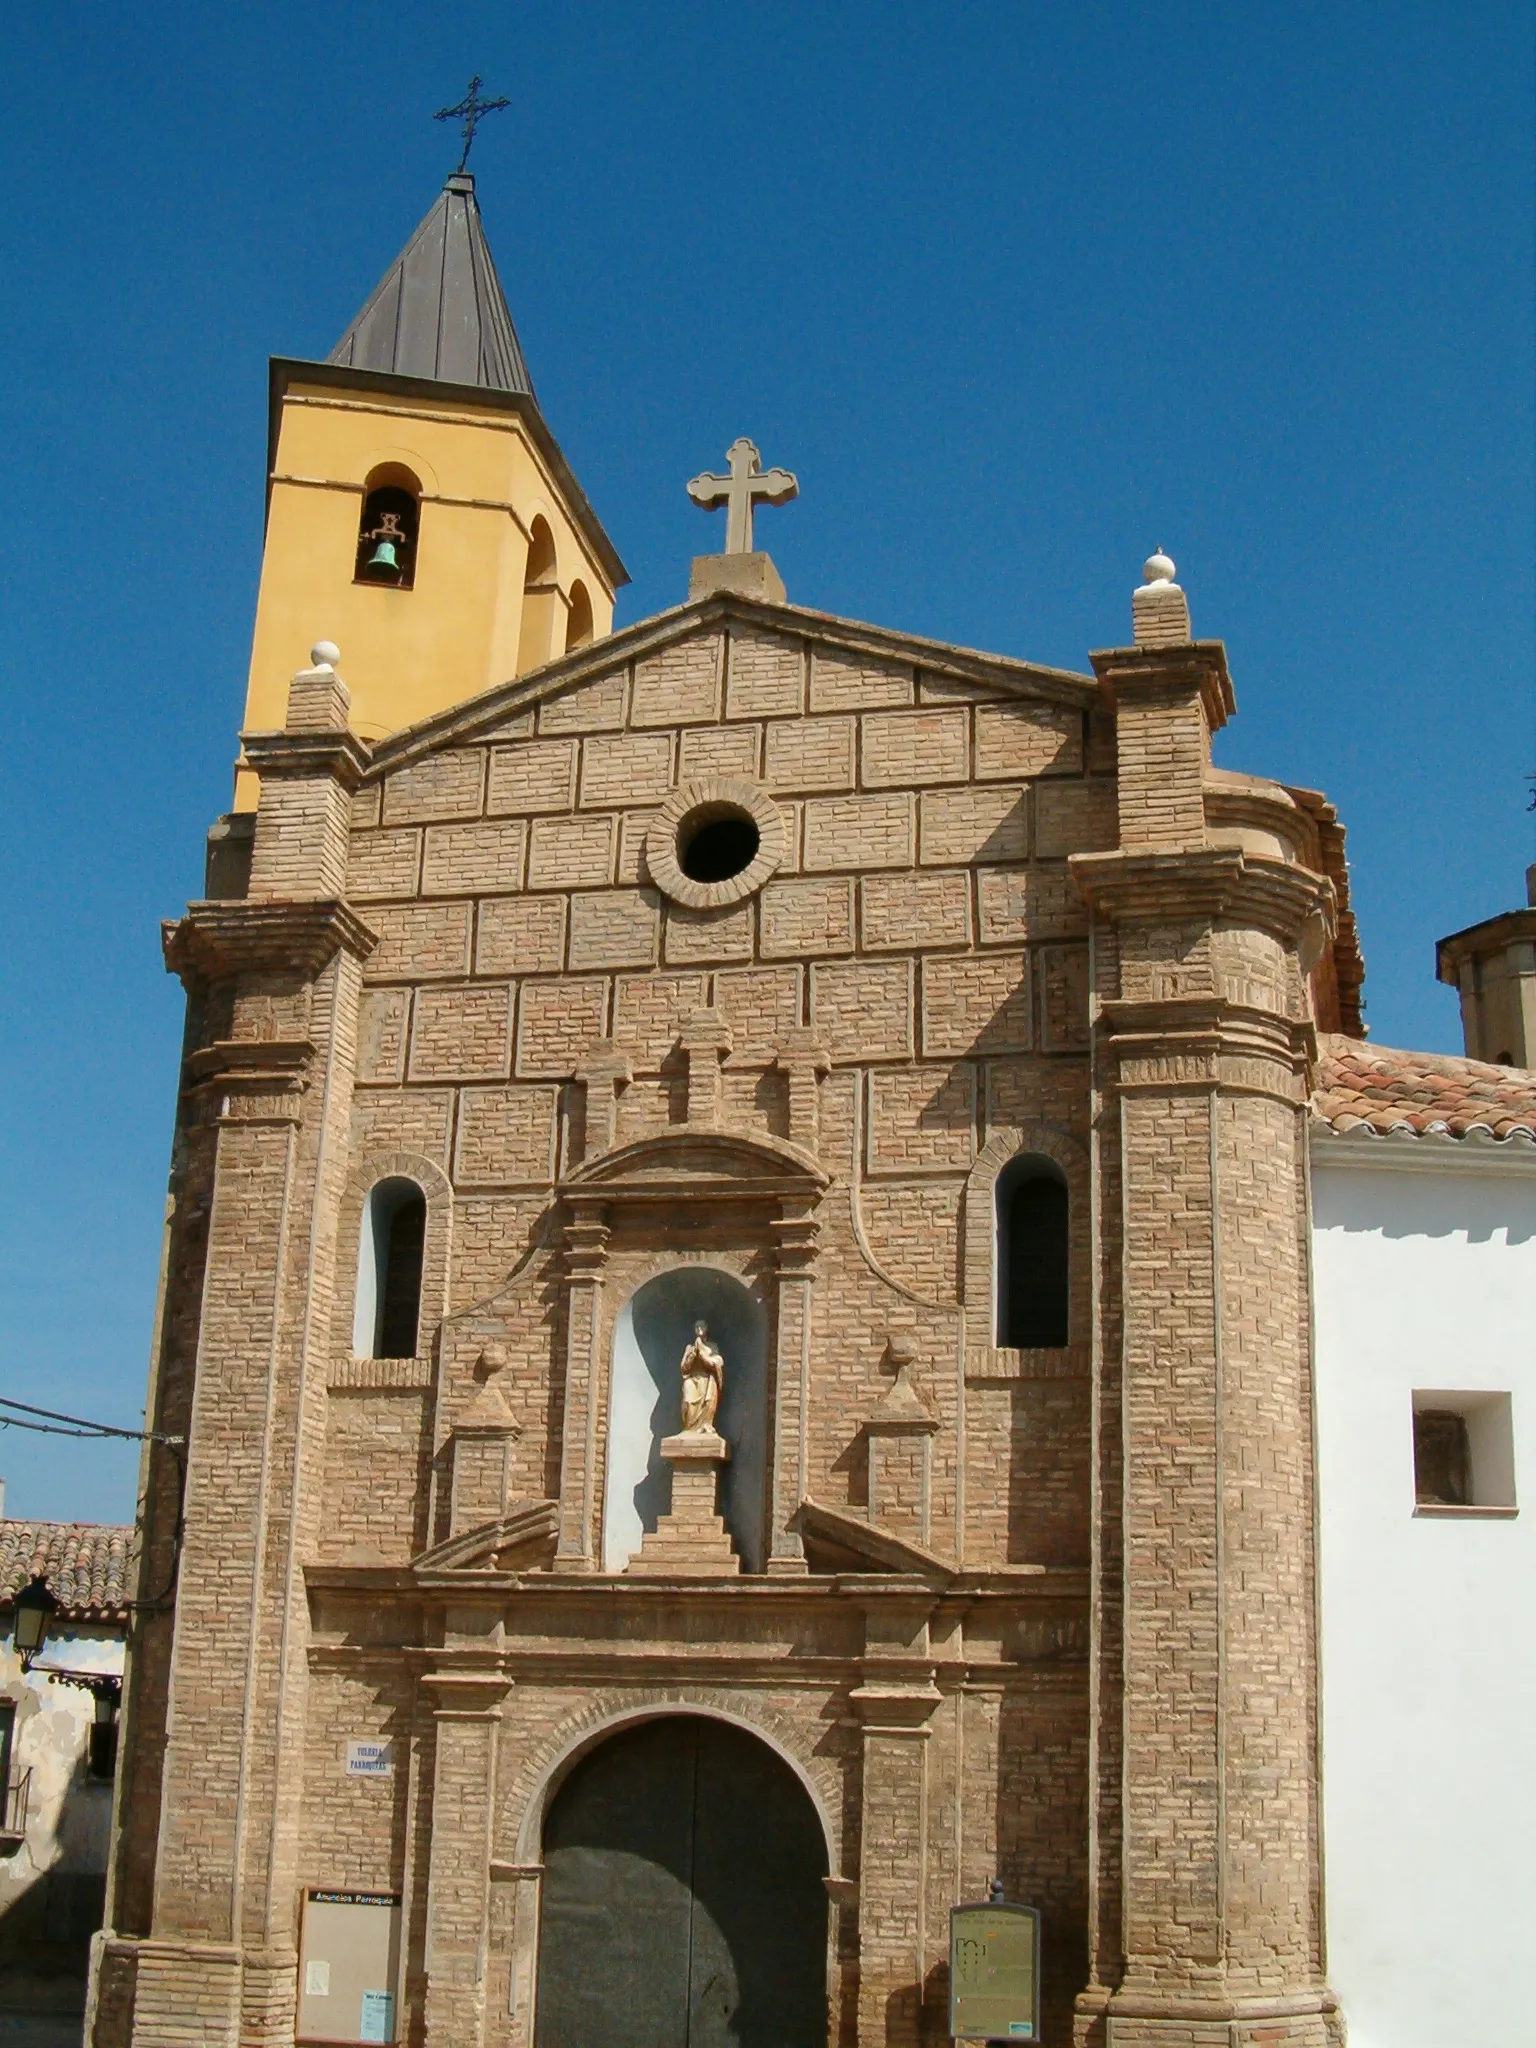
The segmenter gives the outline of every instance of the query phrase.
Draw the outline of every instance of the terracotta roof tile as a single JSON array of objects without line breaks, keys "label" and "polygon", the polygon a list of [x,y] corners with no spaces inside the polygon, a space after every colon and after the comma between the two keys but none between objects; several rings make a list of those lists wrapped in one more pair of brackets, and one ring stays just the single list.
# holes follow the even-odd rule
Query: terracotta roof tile
[{"label": "terracotta roof tile", "polygon": [[1458,1138],[1480,1131],[1500,1140],[1516,1136],[1536,1140],[1536,1073],[1457,1057],[1393,1049],[1330,1033],[1321,1037],[1317,1083],[1312,1100],[1313,1114],[1338,1133],[1365,1128],[1381,1132],[1436,1133]]},{"label": "terracotta roof tile", "polygon": [[0,1519],[0,1604],[6,1604],[38,1572],[44,1573],[66,1619],[118,1619],[126,1616],[129,1597],[129,1569],[134,1530],[129,1526]]}]

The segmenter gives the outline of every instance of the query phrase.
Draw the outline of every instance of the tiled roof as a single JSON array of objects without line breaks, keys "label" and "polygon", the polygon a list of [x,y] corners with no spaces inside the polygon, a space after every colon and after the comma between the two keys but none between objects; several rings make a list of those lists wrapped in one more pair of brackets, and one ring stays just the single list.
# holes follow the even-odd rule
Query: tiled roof
[{"label": "tiled roof", "polygon": [[1536,1141],[1536,1073],[1457,1057],[1393,1049],[1330,1033],[1321,1038],[1319,1069],[1312,1105],[1314,1114],[1337,1133],[1366,1129],[1381,1133],[1441,1134],[1459,1139],[1480,1132],[1500,1140],[1517,1137]]},{"label": "tiled roof", "polygon": [[31,1578],[43,1572],[65,1619],[115,1619],[125,1617],[130,1593],[128,1580],[133,1528],[115,1525],[0,1519],[0,1604],[8,1603]]}]

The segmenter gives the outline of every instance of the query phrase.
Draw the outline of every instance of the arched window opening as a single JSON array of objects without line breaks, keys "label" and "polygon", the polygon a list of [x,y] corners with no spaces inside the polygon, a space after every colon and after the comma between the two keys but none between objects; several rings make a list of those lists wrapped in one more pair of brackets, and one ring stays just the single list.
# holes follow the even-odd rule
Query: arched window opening
[{"label": "arched window opening", "polygon": [[409,589],[414,583],[419,533],[420,485],[412,474],[400,465],[389,465],[372,473],[367,480],[357,542],[355,581]]},{"label": "arched window opening", "polygon": [[594,636],[594,621],[590,597],[583,583],[579,579],[572,583],[569,600],[566,641],[566,652],[575,651],[590,644]]},{"label": "arched window opening", "polygon": [[548,661],[554,651],[552,644],[555,613],[559,600],[555,543],[550,527],[542,516],[536,516],[531,525],[525,573],[523,605],[519,636],[518,672],[522,673]]},{"label": "arched window opening", "polygon": [[368,1195],[362,1217],[353,1341],[354,1356],[407,1359],[417,1354],[427,1202],[418,1184],[402,1177],[377,1182]]},{"label": "arched window opening", "polygon": [[1016,1348],[1055,1348],[1067,1345],[1069,1316],[1069,1243],[1067,1186],[1059,1168],[1044,1158],[1026,1154],[1013,1159],[998,1176],[996,1188],[997,1264],[997,1343]]}]

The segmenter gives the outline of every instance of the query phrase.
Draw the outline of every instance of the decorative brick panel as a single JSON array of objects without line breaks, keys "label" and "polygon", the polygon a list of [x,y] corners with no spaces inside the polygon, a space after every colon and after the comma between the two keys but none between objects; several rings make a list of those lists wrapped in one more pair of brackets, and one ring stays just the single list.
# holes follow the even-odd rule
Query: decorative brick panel
[{"label": "decorative brick panel", "polygon": [[618,807],[628,803],[664,797],[672,782],[672,739],[669,733],[647,733],[587,739],[583,744],[580,786],[583,807]]},{"label": "decorative brick panel", "polygon": [[363,969],[368,980],[426,979],[459,976],[468,972],[472,906],[468,902],[379,906],[370,910],[370,922],[380,941]]},{"label": "decorative brick panel", "polygon": [[948,1306],[958,1302],[958,1224],[962,1187],[961,1182],[931,1182],[914,1184],[890,1182],[866,1183],[859,1191],[862,1219],[870,1248],[884,1273],[926,1300]]},{"label": "decorative brick panel", "polygon": [[805,804],[804,867],[808,871],[906,866],[912,859],[914,798],[904,794],[831,798],[810,801]]},{"label": "decorative brick panel", "polygon": [[566,897],[557,895],[491,899],[479,905],[475,971],[482,974],[524,974],[559,971],[564,963]]},{"label": "decorative brick panel", "polygon": [[525,814],[568,810],[575,799],[576,742],[558,739],[492,750],[490,763],[487,808],[491,814]]},{"label": "decorative brick panel", "polygon": [[810,692],[811,711],[847,710],[912,704],[914,700],[913,672],[904,665],[887,664],[874,659],[857,661],[817,650],[813,653]]},{"label": "decorative brick panel", "polygon": [[659,924],[659,898],[653,889],[619,889],[577,894],[570,901],[569,965],[573,971],[593,968],[647,965],[656,960]]},{"label": "decorative brick panel", "polygon": [[897,875],[865,877],[861,883],[861,939],[866,950],[881,951],[968,943],[971,937],[970,882],[968,874],[961,872],[927,874],[917,871]]},{"label": "decorative brick panel", "polygon": [[774,1058],[786,1032],[801,1024],[801,970],[797,965],[768,968],[723,971],[715,977],[715,1005],[725,1017],[733,1039],[732,1063],[769,1062]]},{"label": "decorative brick panel", "polygon": [[1028,975],[1025,954],[1012,953],[974,957],[926,958],[923,964],[923,1044],[926,1055],[940,1055],[1028,1050],[1032,1042]]},{"label": "decorative brick panel", "polygon": [[616,1046],[631,1058],[637,1071],[656,1072],[674,1046],[684,1017],[706,1003],[706,979],[702,973],[646,977],[622,976],[616,982],[613,1033]]},{"label": "decorative brick panel", "polygon": [[912,1009],[912,962],[903,960],[880,963],[816,963],[811,970],[811,1020],[821,1034],[831,1059],[840,1063],[870,1059],[910,1058],[913,1050]]},{"label": "decorative brick panel", "polygon": [[720,715],[720,680],[724,639],[718,635],[705,639],[692,637],[636,662],[630,722],[636,727],[677,725],[717,719]]},{"label": "decorative brick panel", "polygon": [[612,878],[616,821],[610,816],[537,819],[532,823],[527,886],[532,890],[606,884]]},{"label": "decorative brick panel", "polygon": [[620,820],[620,842],[616,878],[619,883],[635,883],[648,878],[644,857],[646,837],[652,823],[659,814],[656,809],[625,811]]},{"label": "decorative brick panel", "polygon": [[937,1170],[967,1170],[974,1158],[977,1105],[977,1071],[972,1065],[877,1069],[871,1073],[867,1163],[870,1173],[899,1174]]},{"label": "decorative brick panel", "polygon": [[410,1057],[410,1077],[414,1080],[495,1077],[507,1072],[511,1005],[511,994],[507,986],[476,986],[417,990]]},{"label": "decorative brick panel", "polygon": [[382,814],[385,825],[478,816],[481,812],[487,760],[483,749],[452,750],[430,755],[388,776],[384,790]]},{"label": "decorative brick panel", "polygon": [[412,1088],[401,1090],[359,1092],[354,1098],[351,1122],[351,1146],[355,1157],[396,1150],[415,1152],[446,1166],[453,1097],[451,1090]]},{"label": "decorative brick panel", "polygon": [[382,790],[380,784],[374,783],[357,790],[352,797],[350,822],[352,831],[361,832],[378,825],[380,820]]},{"label": "decorative brick panel", "polygon": [[854,949],[853,881],[840,878],[823,880],[779,881],[768,884],[761,894],[761,950],[766,957],[798,957],[811,954],[850,952]]},{"label": "decorative brick panel", "polygon": [[967,711],[928,710],[902,714],[868,714],[861,721],[861,776],[865,787],[914,786],[963,781],[968,773],[969,744]]},{"label": "decorative brick panel", "polygon": [[1020,787],[974,789],[924,793],[920,800],[919,858],[926,865],[1027,859],[1029,849],[1028,793]]},{"label": "decorative brick panel", "polygon": [[539,729],[542,734],[615,730],[623,727],[627,686],[627,671],[622,667],[610,674],[571,688],[543,702],[539,709]]},{"label": "decorative brick panel", "polygon": [[557,1093],[555,1087],[511,1087],[494,1089],[467,1089],[461,1094],[455,1170],[459,1180],[475,1182],[550,1182],[554,1177]]},{"label": "decorative brick panel", "polygon": [[746,631],[733,631],[728,645],[727,714],[731,719],[780,714],[797,714],[802,712],[806,658],[800,644]]},{"label": "decorative brick panel", "polygon": [[421,855],[422,834],[419,829],[352,833],[347,872],[347,895],[358,901],[382,898],[414,896],[417,892]]},{"label": "decorative brick panel", "polygon": [[370,989],[362,995],[359,1012],[358,1079],[363,1082],[397,1082],[403,1079],[405,1050],[411,998],[409,989]]},{"label": "decorative brick panel", "polygon": [[582,1054],[592,1042],[603,1035],[607,988],[605,978],[586,980],[531,981],[523,984],[520,998],[516,1071],[520,1077],[567,1077],[573,1074]]},{"label": "decorative brick panel", "polygon": [[1041,987],[1043,1049],[1049,1051],[1084,1049],[1088,1041],[1089,958],[1087,946],[1057,946],[1042,947],[1037,958]]},{"label": "decorative brick panel", "polygon": [[718,778],[755,780],[758,776],[761,727],[756,725],[696,728],[682,732],[678,776],[680,782]]},{"label": "decorative brick panel", "polygon": [[774,791],[811,791],[825,789],[851,789],[855,781],[856,722],[852,717],[775,721],[766,728],[765,779]]},{"label": "decorative brick panel", "polygon": [[1077,773],[1081,772],[1083,713],[1041,705],[983,705],[976,710],[976,776],[983,780],[1030,778],[1049,773]]},{"label": "decorative brick panel", "polygon": [[1108,782],[1043,782],[1036,790],[1036,851],[1041,858],[1063,857],[1071,853],[1114,849],[1119,839],[1114,786]]},{"label": "decorative brick panel", "polygon": [[526,825],[520,820],[498,820],[456,825],[444,825],[427,828],[422,887],[424,894],[452,895],[514,891],[522,887]]},{"label": "decorative brick panel", "polygon": [[978,876],[980,936],[984,943],[1018,943],[1026,939],[1074,937],[1088,932],[1088,911],[1070,875],[1058,869],[982,869]]},{"label": "decorative brick panel", "polygon": [[668,963],[751,959],[754,950],[755,905],[751,899],[724,909],[694,910],[679,904],[668,904],[664,948]]}]

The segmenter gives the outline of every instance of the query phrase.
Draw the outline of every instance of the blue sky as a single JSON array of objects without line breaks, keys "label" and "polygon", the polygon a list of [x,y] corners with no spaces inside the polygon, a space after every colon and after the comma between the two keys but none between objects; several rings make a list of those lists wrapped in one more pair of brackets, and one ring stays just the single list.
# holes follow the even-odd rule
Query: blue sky
[{"label": "blue sky", "polygon": [[[5,689],[0,1145],[10,1197],[0,1249],[0,1391],[132,1426],[143,1399],[178,1051],[180,996],[160,967],[157,925],[200,889],[203,832],[227,802],[261,548],[267,355],[324,356],[454,167],[455,138],[429,118],[477,70],[516,107],[485,126],[473,159],[487,228],[546,416],[633,573],[621,622],[682,600],[689,557],[720,542],[682,487],[744,431],[801,477],[802,499],[760,523],[795,601],[1064,666],[1128,637],[1129,591],[1154,544],[1176,556],[1200,634],[1226,639],[1240,707],[1220,760],[1328,791],[1347,822],[1377,1040],[1459,1050],[1455,998],[1432,981],[1434,938],[1519,902],[1532,836],[1533,472],[1532,19],[1526,6],[882,4],[316,4],[7,9],[0,27],[0,477],[0,673]],[[116,1518],[132,1514],[134,1454],[0,1432],[9,1513]]]}]

